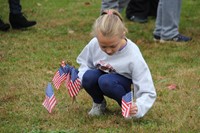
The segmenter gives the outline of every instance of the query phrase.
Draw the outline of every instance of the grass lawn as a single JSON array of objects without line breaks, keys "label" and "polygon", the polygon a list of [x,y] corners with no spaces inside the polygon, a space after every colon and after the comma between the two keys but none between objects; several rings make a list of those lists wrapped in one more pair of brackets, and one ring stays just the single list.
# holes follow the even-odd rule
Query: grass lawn
[{"label": "grass lawn", "polygon": [[[21,0],[23,11],[30,20],[37,20],[37,26],[23,30],[15,30],[11,29],[7,32],[0,32],[0,128],[0,132],[5,133],[18,133],[25,132],[38,133],[42,132],[63,133],[65,132],[70,133],[127,133],[131,132],[142,133],[149,133],[162,132],[167,133],[172,132],[195,133],[200,132],[200,33],[200,0],[183,0],[179,32],[185,35],[191,36],[193,40],[187,43],[167,43],[161,44],[153,41],[152,33],[155,25],[155,19],[149,18],[148,24],[140,24],[131,22],[126,19],[124,12],[122,14],[129,32],[126,36],[135,42],[139,47],[151,71],[157,92],[157,98],[155,103],[148,113],[143,118],[136,120],[125,120],[121,114],[121,109],[115,101],[107,98],[108,105],[108,109],[105,115],[98,117],[88,117],[87,112],[91,109],[92,103],[91,99],[85,91],[82,89],[77,98],[77,103],[73,104],[64,85],[58,90],[53,89],[58,103],[53,110],[53,114],[49,114],[42,104],[45,97],[45,90],[47,83],[51,81],[54,74],[57,70],[62,59],[68,61],[73,65],[77,67],[76,58],[85,45],[89,42],[92,37],[90,35],[92,25],[95,19],[99,16],[100,12],[101,0],[36,0],[32,1],[26,0]],[[5,22],[8,22],[8,18],[9,10],[7,1],[0,0],[0,14]],[[170,84],[174,84],[178,87],[174,90],[167,89]]]}]

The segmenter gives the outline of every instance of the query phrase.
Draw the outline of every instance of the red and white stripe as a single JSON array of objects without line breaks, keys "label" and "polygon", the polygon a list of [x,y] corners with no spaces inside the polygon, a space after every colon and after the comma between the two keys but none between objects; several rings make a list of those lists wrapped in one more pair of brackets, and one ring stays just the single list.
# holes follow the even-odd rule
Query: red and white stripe
[{"label": "red and white stripe", "polygon": [[130,116],[130,112],[131,106],[132,103],[130,102],[126,103],[123,99],[122,102],[122,115],[127,118],[128,117]]},{"label": "red and white stripe", "polygon": [[47,95],[43,103],[43,105],[48,111],[50,114],[52,111],[52,110],[56,104],[57,103],[56,99],[54,95],[52,95],[50,99]]},{"label": "red and white stripe", "polygon": [[53,83],[56,89],[58,90],[62,83],[67,77],[66,74],[62,74],[61,77],[59,72],[58,70],[52,80]]},{"label": "red and white stripe", "polygon": [[72,97],[76,96],[79,92],[81,88],[81,84],[80,79],[75,80],[74,83],[71,79],[70,82],[68,84],[68,91],[70,96]]}]

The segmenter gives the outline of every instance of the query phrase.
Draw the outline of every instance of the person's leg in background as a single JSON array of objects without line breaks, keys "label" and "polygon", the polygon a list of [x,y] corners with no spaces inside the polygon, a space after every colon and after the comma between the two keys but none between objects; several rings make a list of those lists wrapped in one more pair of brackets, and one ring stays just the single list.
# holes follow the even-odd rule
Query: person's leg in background
[{"label": "person's leg in background", "polygon": [[114,9],[120,12],[121,13],[125,7],[126,7],[129,2],[129,0],[102,0],[101,8],[101,12],[106,9]]},{"label": "person's leg in background", "polygon": [[33,26],[36,24],[36,21],[28,21],[24,16],[22,13],[22,8],[20,4],[20,0],[8,0],[10,12],[9,16],[9,20],[12,27],[12,28],[17,29],[25,28]]},{"label": "person's leg in background", "polygon": [[119,0],[119,5],[118,9],[120,13],[126,8],[130,0]]},{"label": "person's leg in background", "polygon": [[150,3],[150,10],[148,16],[151,16],[156,18],[157,14],[157,11],[159,0],[152,0]]},{"label": "person's leg in background", "polygon": [[160,41],[160,39],[162,28],[162,14],[163,16],[162,11],[163,0],[160,0],[158,4],[157,13],[156,21],[155,24],[155,28],[153,34],[155,42],[156,41]]},{"label": "person's leg in background", "polygon": [[119,7],[118,0],[102,0],[101,9],[101,13],[103,10],[110,9],[114,9],[118,10]]},{"label": "person's leg in background", "polygon": [[148,0],[130,0],[130,1],[127,6],[126,11],[126,17],[130,20],[134,22],[144,23],[147,22],[148,18],[148,16],[150,9],[150,1]]},{"label": "person's leg in background", "polygon": [[179,33],[178,29],[179,25],[180,16],[181,8],[181,0],[163,0],[162,11],[162,24],[161,39],[167,40],[172,38],[178,35]]},{"label": "person's leg in background", "polygon": [[160,40],[161,44],[162,43],[166,41],[184,42],[186,42],[192,40],[192,38],[182,35],[179,32],[179,25],[181,9],[182,0],[175,0],[177,1],[171,0],[160,0],[159,2],[157,16],[155,29],[153,33],[154,35],[154,40]]},{"label": "person's leg in background", "polygon": [[7,23],[4,23],[2,19],[0,17],[0,31],[8,31],[10,27],[11,26]]},{"label": "person's leg in background", "polygon": [[20,0],[8,0],[9,5],[10,13],[15,14],[21,14],[21,12],[22,8],[20,4]]}]

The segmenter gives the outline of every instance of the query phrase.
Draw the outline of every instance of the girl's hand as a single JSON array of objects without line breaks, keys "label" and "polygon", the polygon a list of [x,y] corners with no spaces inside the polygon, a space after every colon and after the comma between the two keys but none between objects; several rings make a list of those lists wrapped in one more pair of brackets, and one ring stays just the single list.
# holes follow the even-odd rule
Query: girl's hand
[{"label": "girl's hand", "polygon": [[134,103],[131,107],[130,112],[131,117],[132,116],[137,114],[138,110],[137,105]]}]

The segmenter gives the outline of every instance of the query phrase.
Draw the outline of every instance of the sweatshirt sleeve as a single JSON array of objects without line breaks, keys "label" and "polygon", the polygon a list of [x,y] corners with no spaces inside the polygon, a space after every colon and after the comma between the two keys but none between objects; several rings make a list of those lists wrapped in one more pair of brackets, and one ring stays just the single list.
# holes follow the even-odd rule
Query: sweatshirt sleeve
[{"label": "sweatshirt sleeve", "polygon": [[85,72],[93,67],[92,58],[92,53],[90,51],[90,46],[92,42],[91,41],[88,45],[87,44],[77,58],[76,62],[77,60],[77,62],[80,66],[78,70],[79,70],[79,71],[78,75],[82,83],[82,78]]},{"label": "sweatshirt sleeve", "polygon": [[136,104],[138,108],[138,111],[136,115],[134,116],[137,118],[143,117],[148,111],[152,106],[155,101],[156,97],[156,93],[154,85],[150,71],[147,65],[142,56],[139,56],[138,59],[133,65],[132,79],[134,87],[134,97],[136,100]]}]

